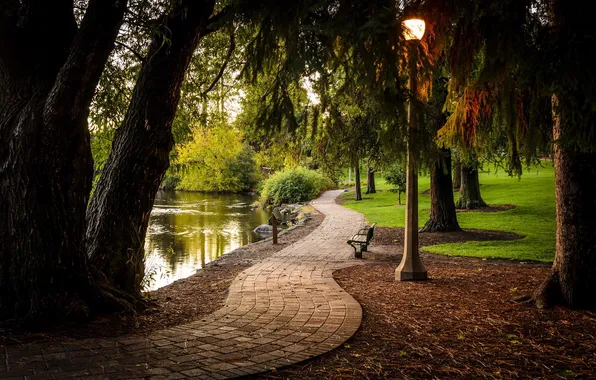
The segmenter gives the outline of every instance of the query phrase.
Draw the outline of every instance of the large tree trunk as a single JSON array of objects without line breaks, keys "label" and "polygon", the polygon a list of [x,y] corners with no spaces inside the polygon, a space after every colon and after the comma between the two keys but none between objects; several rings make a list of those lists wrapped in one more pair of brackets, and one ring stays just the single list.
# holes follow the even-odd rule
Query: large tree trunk
[{"label": "large tree trunk", "polygon": [[156,34],[150,46],[147,58],[141,69],[125,119],[116,134],[110,154],[90,204],[87,217],[88,223],[87,233],[89,257],[94,265],[107,275],[110,282],[122,291],[140,296],[140,285],[144,275],[144,242],[150,214],[156,193],[169,165],[169,154],[173,146],[173,139],[171,128],[180,96],[181,84],[193,53],[201,37],[206,33],[208,21],[214,9],[214,0],[182,1],[169,14],[162,27],[169,37],[169,42],[164,44],[162,33]]},{"label": "large tree trunk", "polygon": [[420,232],[448,232],[461,230],[457,220],[457,215],[454,200],[451,172],[451,153],[449,149],[441,149],[439,156],[434,164],[431,168],[430,176],[431,182],[431,200],[430,217],[426,222]]},{"label": "large tree trunk", "polygon": [[369,167],[367,170],[367,189],[365,193],[366,194],[372,194],[376,193],[375,178],[375,171],[373,170]]},{"label": "large tree trunk", "polygon": [[[561,304],[576,308],[596,310],[596,196],[596,153],[580,153],[575,147],[556,144],[554,149],[556,212],[556,254],[550,276],[535,293],[534,299],[539,307],[549,307],[556,304]],[[554,138],[565,143],[567,137],[558,117],[555,115],[553,132]],[[557,98],[553,97],[555,103]]]},{"label": "large tree trunk", "polygon": [[14,2],[15,18],[11,20],[10,9],[1,9],[0,30],[0,187],[0,318],[14,318],[35,321],[88,313],[89,306],[98,306],[100,292],[88,274],[84,242],[85,212],[90,191],[93,170],[87,119],[91,100],[123,19],[126,1],[90,1],[81,26],[77,29],[70,2]]},{"label": "large tree trunk", "polygon": [[468,166],[462,163],[461,166],[461,185],[459,193],[460,197],[456,205],[456,209],[476,209],[488,206],[483,200],[480,193],[480,187],[477,168],[474,166]]},{"label": "large tree trunk", "polygon": [[355,196],[355,200],[357,201],[361,201],[362,199],[361,183],[360,178],[360,171],[359,164],[358,162],[355,166],[355,171],[354,169],[355,177],[355,189],[356,191]]}]

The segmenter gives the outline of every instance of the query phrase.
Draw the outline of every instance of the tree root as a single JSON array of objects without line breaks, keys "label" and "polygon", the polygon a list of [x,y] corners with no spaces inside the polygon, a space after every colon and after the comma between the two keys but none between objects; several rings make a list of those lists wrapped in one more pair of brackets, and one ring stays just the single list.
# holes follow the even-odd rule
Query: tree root
[{"label": "tree root", "polygon": [[562,299],[558,276],[554,271],[539,287],[532,296],[531,301],[533,303],[540,309],[549,309],[553,307],[558,304],[562,304]]},{"label": "tree root", "polygon": [[461,229],[457,222],[453,223],[447,223],[439,221],[432,219],[428,219],[425,224],[418,232],[450,232],[461,231]]},{"label": "tree root", "polygon": [[121,312],[134,315],[137,312],[146,309],[150,304],[150,302],[143,298],[141,294],[130,294],[119,289],[110,284],[104,274],[92,266],[91,271],[95,280],[93,284],[95,288],[96,296],[92,306],[95,313]]},{"label": "tree root", "polygon": [[482,199],[478,200],[465,200],[461,198],[460,198],[456,204],[455,207],[457,209],[479,209],[484,207],[488,207],[488,206]]}]

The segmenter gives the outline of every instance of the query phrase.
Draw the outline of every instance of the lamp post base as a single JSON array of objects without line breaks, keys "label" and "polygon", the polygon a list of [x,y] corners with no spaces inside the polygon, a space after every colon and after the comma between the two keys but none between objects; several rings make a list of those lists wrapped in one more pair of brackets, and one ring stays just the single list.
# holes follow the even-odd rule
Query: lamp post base
[{"label": "lamp post base", "polygon": [[398,267],[395,271],[395,280],[398,281],[420,281],[427,280],[428,278],[427,271],[415,271],[417,272],[401,271]]}]

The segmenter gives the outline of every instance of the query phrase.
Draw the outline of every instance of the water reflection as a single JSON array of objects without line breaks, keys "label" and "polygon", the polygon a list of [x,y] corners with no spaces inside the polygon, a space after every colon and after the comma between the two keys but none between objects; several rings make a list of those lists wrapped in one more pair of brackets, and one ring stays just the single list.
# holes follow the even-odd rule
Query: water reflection
[{"label": "water reflection", "polygon": [[178,279],[188,277],[207,263],[236,248],[259,240],[261,238],[252,231],[259,225],[267,222],[268,214],[260,209],[253,210],[250,205],[255,200],[254,196],[241,194],[211,194],[171,191],[160,191],[157,195],[151,215],[145,244],[146,258],[146,271],[151,277],[148,289],[153,290],[166,285]]}]

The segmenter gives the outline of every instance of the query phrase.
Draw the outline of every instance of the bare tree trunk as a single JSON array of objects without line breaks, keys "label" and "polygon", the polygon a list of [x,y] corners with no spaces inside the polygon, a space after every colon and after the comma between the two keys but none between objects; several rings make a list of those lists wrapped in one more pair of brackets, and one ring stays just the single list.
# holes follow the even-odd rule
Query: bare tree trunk
[{"label": "bare tree trunk", "polygon": [[170,41],[164,45],[161,32],[155,35],[135,86],[127,114],[114,139],[112,150],[92,198],[87,215],[88,253],[92,263],[108,276],[109,281],[119,289],[140,297],[140,285],[144,275],[144,243],[150,214],[156,193],[169,166],[169,154],[173,146],[173,139],[171,128],[180,96],[180,90],[187,67],[201,37],[206,33],[208,22],[214,7],[214,0],[192,1],[180,1],[167,17],[162,28],[168,31]]},{"label": "bare tree trunk", "polygon": [[0,166],[0,318],[16,318],[39,322],[67,316],[87,316],[90,307],[99,307],[102,300],[101,292],[92,280],[87,267],[84,238],[85,212],[90,191],[93,169],[87,120],[93,94],[112,48],[123,18],[126,1],[99,1],[91,0],[78,30],[72,11],[72,2],[16,2],[15,9],[21,16],[18,26],[15,19],[11,20],[10,9],[1,9],[0,30]]},{"label": "bare tree trunk", "polygon": [[376,193],[375,178],[375,171],[373,170],[369,167],[367,170],[367,189],[365,193],[366,194],[372,194]]},{"label": "bare tree trunk", "polygon": [[449,149],[441,149],[439,156],[434,164],[431,168],[430,179],[431,177],[431,202],[430,217],[426,222],[420,232],[448,232],[461,230],[458,223],[456,210],[454,201],[452,180],[451,173],[451,153]]},{"label": "bare tree trunk", "polygon": [[[596,217],[596,170],[596,153],[580,153],[577,148],[556,144],[554,149],[556,212],[556,255],[549,278],[541,285],[534,295],[534,300],[539,307],[549,307],[557,304],[561,304],[576,308],[596,310]],[[553,133],[555,140],[565,142],[566,133],[558,116],[554,115]],[[557,100],[554,96],[552,103],[556,104]]]},{"label": "bare tree trunk", "polygon": [[461,162],[457,156],[456,156],[454,165],[453,166],[453,191],[459,191],[459,190],[461,186]]},{"label": "bare tree trunk", "polygon": [[468,166],[462,163],[461,166],[461,185],[459,193],[460,197],[455,207],[458,209],[476,209],[488,206],[482,199],[480,191],[480,187],[477,168],[472,166]]},{"label": "bare tree trunk", "polygon": [[355,183],[355,190],[356,188],[355,199],[357,201],[361,201],[362,199],[361,183],[360,178],[360,170],[358,160],[357,162],[354,169]]}]

